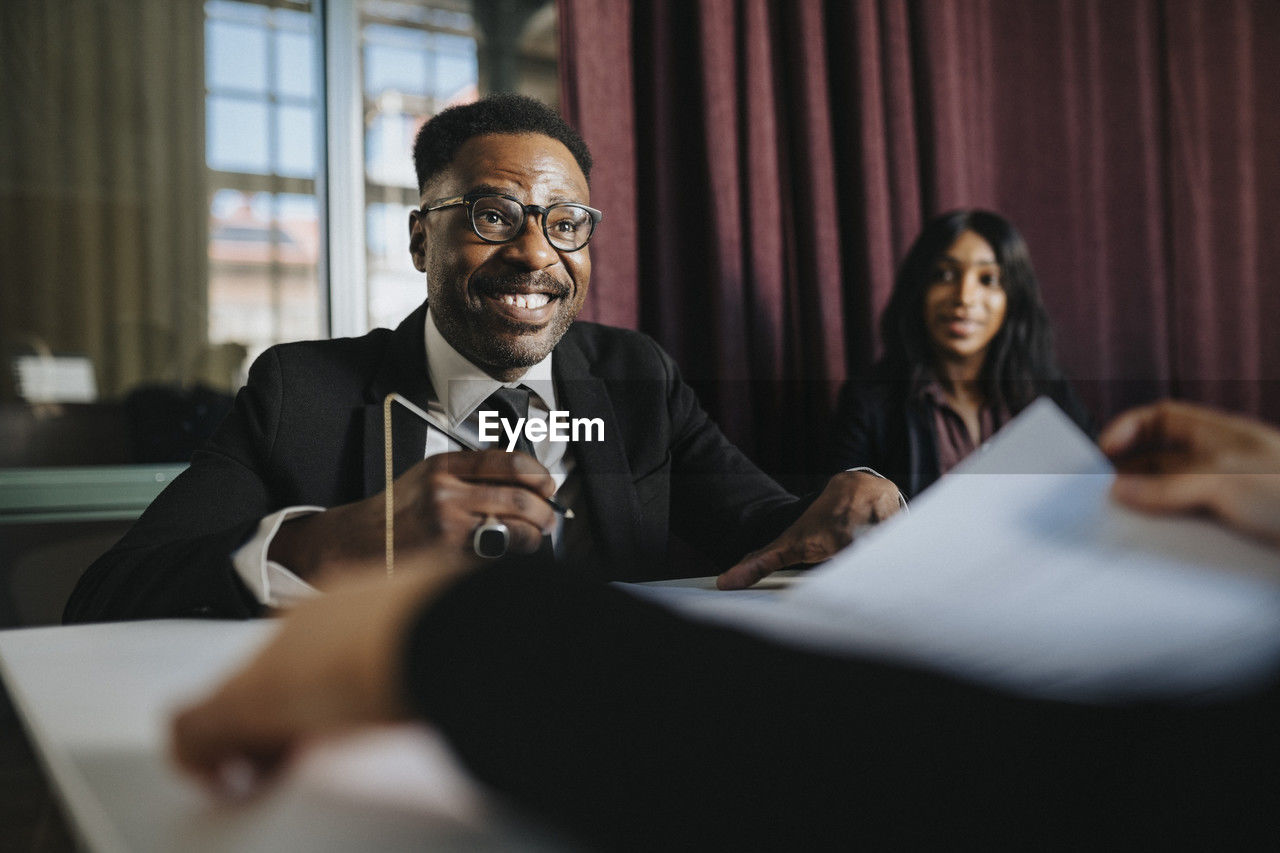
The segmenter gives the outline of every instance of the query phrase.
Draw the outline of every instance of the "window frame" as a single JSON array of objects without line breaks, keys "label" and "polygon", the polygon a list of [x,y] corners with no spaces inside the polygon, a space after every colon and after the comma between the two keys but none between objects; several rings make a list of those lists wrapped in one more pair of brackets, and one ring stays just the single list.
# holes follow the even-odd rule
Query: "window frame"
[{"label": "window frame", "polygon": [[326,323],[330,337],[360,336],[368,331],[368,292],[366,274],[363,109],[360,67],[359,25],[358,0],[317,0],[320,20],[322,58],[320,79],[324,88],[321,152],[321,238],[325,248],[321,255],[320,285],[327,290]]}]

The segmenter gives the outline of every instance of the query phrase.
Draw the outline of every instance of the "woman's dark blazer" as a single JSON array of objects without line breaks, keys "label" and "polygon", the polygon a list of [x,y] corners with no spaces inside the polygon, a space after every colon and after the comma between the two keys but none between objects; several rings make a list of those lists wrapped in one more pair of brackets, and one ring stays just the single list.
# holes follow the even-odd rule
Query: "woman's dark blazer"
[{"label": "woman's dark blazer", "polygon": [[[883,370],[878,366],[869,378],[848,380],[840,392],[831,440],[831,471],[866,465],[893,481],[908,499],[917,495],[940,477],[935,426],[930,405],[911,391],[910,381],[885,379]],[[1047,382],[1042,395],[1048,396],[1091,437],[1096,433],[1090,415],[1065,380]]]}]

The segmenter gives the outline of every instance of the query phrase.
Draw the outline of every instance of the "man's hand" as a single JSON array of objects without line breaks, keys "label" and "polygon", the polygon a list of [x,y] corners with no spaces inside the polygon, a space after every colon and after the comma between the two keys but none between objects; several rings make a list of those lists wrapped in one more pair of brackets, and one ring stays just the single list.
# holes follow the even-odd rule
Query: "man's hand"
[{"label": "man's hand", "polygon": [[1104,430],[1099,439],[1100,448],[1115,461],[1119,472],[1111,493],[1118,502],[1148,512],[1172,513],[1203,512],[1217,518],[1226,524],[1280,546],[1280,431],[1253,420],[1185,403],[1166,401],[1123,413]]},{"label": "man's hand", "polygon": [[899,491],[891,481],[865,472],[843,472],[834,476],[822,493],[800,518],[769,545],[748,555],[717,578],[717,587],[723,590],[742,589],[752,585],[773,572],[798,563],[815,563],[827,559],[851,542],[857,527],[882,521],[897,513],[900,507]]},{"label": "man's hand", "polygon": [[282,619],[278,633],[250,664],[231,677],[200,703],[179,713],[172,724],[171,752],[179,765],[225,795],[247,795],[278,771],[301,744],[310,738],[363,725],[396,720],[405,717],[397,669],[398,653],[410,619],[473,562],[452,549],[419,553],[422,564],[392,579],[349,581],[342,590],[301,603]]},{"label": "man's hand", "polygon": [[[507,524],[510,532],[509,551],[529,554],[540,547],[543,535],[555,527],[555,514],[545,500],[555,492],[555,483],[546,468],[525,453],[487,450],[438,454],[416,464],[394,482],[394,522],[396,552],[410,558],[418,550],[442,547],[471,555],[473,530],[490,514]],[[384,493],[363,500],[285,522],[271,542],[269,557],[310,582],[320,584],[382,556],[385,549],[385,516]]]}]

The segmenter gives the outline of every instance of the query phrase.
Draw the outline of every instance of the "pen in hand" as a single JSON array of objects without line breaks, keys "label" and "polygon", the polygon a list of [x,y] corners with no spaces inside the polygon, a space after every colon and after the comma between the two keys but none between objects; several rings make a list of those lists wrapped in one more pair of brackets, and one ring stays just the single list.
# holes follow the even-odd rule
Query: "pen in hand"
[{"label": "pen in hand", "polygon": [[[464,449],[470,451],[477,451],[485,449],[473,441],[460,435],[445,424],[436,416],[413,403],[399,394],[393,392],[387,396],[402,405],[421,419],[430,427],[441,433]],[[554,512],[567,519],[571,519],[575,517],[573,510],[561,504],[552,498],[540,496],[551,508]]]}]

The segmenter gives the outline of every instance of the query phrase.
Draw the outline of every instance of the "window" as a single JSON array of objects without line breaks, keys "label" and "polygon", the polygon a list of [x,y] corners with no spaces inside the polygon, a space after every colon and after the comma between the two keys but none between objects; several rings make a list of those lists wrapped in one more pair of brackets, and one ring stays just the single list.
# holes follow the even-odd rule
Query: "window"
[{"label": "window", "polygon": [[206,162],[209,170],[208,305],[208,337],[211,344],[241,347],[244,366],[274,342],[322,336],[324,293],[320,280],[320,206],[316,189],[320,158],[320,93],[316,18],[310,2],[282,2],[271,5],[241,0],[206,0],[205,11]]},{"label": "window", "polygon": [[[0,31],[0,137],[0,356],[0,415],[7,435],[25,437],[0,444],[0,467],[181,461],[211,431],[255,356],[270,344],[395,324],[425,297],[425,278],[411,267],[407,249],[407,212],[418,202],[410,146],[420,124],[436,111],[490,91],[523,91],[555,104],[557,89],[555,6],[548,0],[130,0],[128,16],[112,3],[86,3],[68,23],[62,6],[38,0],[4,0],[14,11]],[[83,420],[85,429],[59,427],[59,417]],[[354,187],[344,204],[335,187]]]}]

